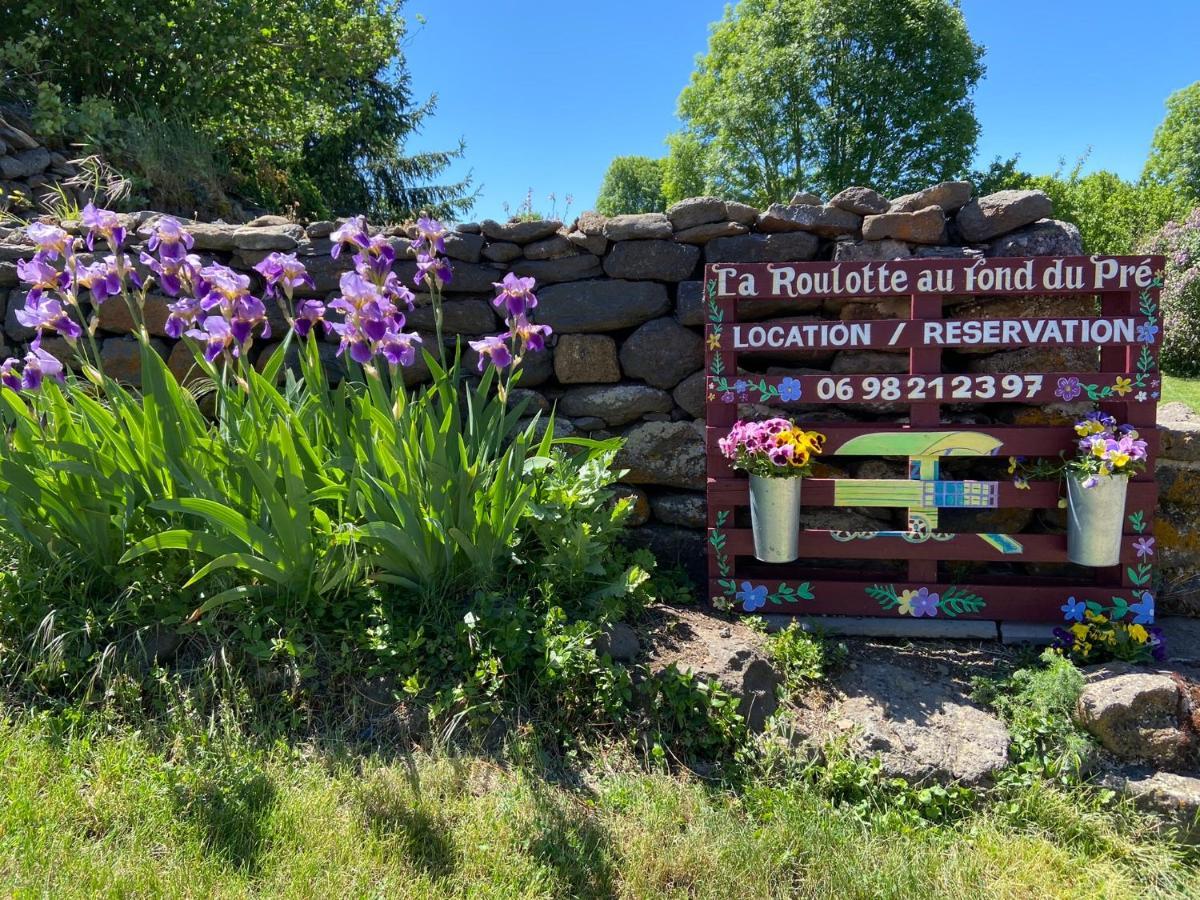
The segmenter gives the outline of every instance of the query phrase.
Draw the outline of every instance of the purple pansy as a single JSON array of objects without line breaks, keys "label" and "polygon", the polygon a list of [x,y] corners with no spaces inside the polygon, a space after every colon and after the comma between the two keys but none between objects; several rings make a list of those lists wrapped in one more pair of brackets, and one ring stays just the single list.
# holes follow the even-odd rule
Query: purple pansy
[{"label": "purple pansy", "polygon": [[753,585],[748,581],[742,581],[741,588],[735,593],[736,599],[742,602],[743,610],[747,612],[752,612],[762,608],[766,603],[768,595],[768,588],[764,585]]}]

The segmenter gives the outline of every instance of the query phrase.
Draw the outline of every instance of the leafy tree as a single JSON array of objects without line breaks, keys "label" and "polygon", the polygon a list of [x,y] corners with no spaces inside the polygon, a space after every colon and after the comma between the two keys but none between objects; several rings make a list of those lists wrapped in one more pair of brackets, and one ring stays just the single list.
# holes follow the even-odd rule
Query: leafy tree
[{"label": "leafy tree", "polygon": [[983,72],[983,48],[971,41],[957,0],[739,0],[712,29],[708,48],[679,99],[679,112],[687,128],[711,152],[709,171],[720,173],[712,185],[722,195],[763,204],[783,199],[800,188],[829,194],[851,184],[869,185],[889,194],[903,193],[964,172],[972,157],[979,130],[970,93]]},{"label": "leafy tree", "polygon": [[1171,186],[1186,199],[1200,202],[1200,81],[1172,94],[1166,101],[1167,114],[1153,136],[1151,152],[1144,170],[1144,179]]},{"label": "leafy tree", "polygon": [[[414,105],[400,44],[406,34],[398,0],[106,0],[66,6],[55,0],[16,0],[7,7],[5,36],[0,42],[1,98],[25,104],[42,134],[104,146],[127,118],[185,124],[216,144],[239,189],[274,207],[297,201],[310,212],[337,213],[366,209],[376,216],[402,214],[426,205],[448,213],[466,204],[467,183],[425,187],[461,149],[412,157],[404,155],[404,142],[432,109],[432,101]],[[113,111],[104,129],[89,127],[101,107]]]},{"label": "leafy tree", "polygon": [[682,130],[667,137],[668,155],[662,162],[663,177],[662,186],[665,203],[669,206],[689,197],[701,196],[709,193],[708,150],[696,134]]},{"label": "leafy tree", "polygon": [[662,161],[643,156],[623,156],[614,158],[605,174],[596,203],[596,210],[603,215],[612,215],[663,211],[666,206],[663,193],[663,170]]}]

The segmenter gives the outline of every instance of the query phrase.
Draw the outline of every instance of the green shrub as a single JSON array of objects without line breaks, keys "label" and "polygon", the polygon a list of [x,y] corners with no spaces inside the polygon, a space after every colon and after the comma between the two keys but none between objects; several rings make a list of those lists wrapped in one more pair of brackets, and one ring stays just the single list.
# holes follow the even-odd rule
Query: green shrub
[{"label": "green shrub", "polygon": [[1200,207],[1183,220],[1169,222],[1143,246],[1145,252],[1163,254],[1166,258],[1161,302],[1164,330],[1160,364],[1165,373],[1178,376],[1200,376],[1200,267]]},{"label": "green shrub", "polygon": [[830,644],[820,636],[806,631],[799,623],[793,622],[786,628],[771,636],[768,646],[772,657],[783,674],[787,688],[794,691],[801,689],[805,684],[823,679],[829,669],[841,663],[848,653],[845,643]]}]

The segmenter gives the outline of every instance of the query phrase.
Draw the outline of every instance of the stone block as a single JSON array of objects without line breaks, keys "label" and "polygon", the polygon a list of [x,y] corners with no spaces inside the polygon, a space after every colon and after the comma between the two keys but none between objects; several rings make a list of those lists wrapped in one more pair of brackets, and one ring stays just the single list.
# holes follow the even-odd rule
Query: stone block
[{"label": "stone block", "polygon": [[642,324],[623,344],[620,353],[621,366],[626,376],[640,379],[655,387],[669,389],[675,387],[682,379],[702,366],[704,359],[703,341],[699,334],[681,325],[672,317],[664,317]]},{"label": "stone block", "polygon": [[605,335],[571,334],[561,335],[555,348],[555,372],[557,380],[563,384],[590,383],[615,383],[621,381],[621,372],[618,360],[616,341]]},{"label": "stone block", "polygon": [[651,282],[612,280],[606,281],[576,282],[552,285],[539,292],[538,321],[551,326],[556,333],[613,331],[636,326],[666,313],[671,306],[664,285]]},{"label": "stone block", "polygon": [[955,219],[958,228],[966,241],[973,242],[984,242],[1052,215],[1053,208],[1051,199],[1043,192],[1038,190],[1005,190],[969,201],[959,211]]}]

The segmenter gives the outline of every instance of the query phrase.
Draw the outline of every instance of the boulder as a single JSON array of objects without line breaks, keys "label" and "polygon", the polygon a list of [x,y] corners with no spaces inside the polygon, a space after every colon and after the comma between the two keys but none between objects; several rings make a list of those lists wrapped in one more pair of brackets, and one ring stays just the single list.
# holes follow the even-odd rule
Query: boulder
[{"label": "boulder", "polygon": [[578,254],[579,250],[563,234],[555,234],[549,237],[527,244],[524,248],[524,256],[530,260],[549,260]]},{"label": "boulder", "polygon": [[947,181],[932,186],[917,192],[899,197],[892,201],[888,211],[893,212],[914,212],[932,205],[937,206],[947,213],[953,212],[964,206],[970,199],[974,189],[970,182],[962,181]]},{"label": "boulder", "polygon": [[803,231],[829,238],[847,234],[857,234],[861,228],[862,216],[831,206],[773,204],[757,219],[758,230],[765,233]]},{"label": "boulder", "polygon": [[558,381],[563,384],[590,383],[614,383],[621,381],[621,372],[618,362],[616,342],[607,335],[562,334],[555,348],[555,374]]},{"label": "boulder", "polygon": [[36,149],[39,145],[37,141],[23,130],[0,118],[0,140],[4,141],[12,148],[18,151]]},{"label": "boulder", "polygon": [[32,340],[37,334],[36,329],[21,324],[16,317],[16,312],[25,308],[28,292],[23,290],[13,290],[9,292],[5,310],[4,325],[3,331],[10,341],[23,342]]},{"label": "boulder", "polygon": [[662,523],[698,529],[703,528],[707,525],[707,502],[704,494],[696,492],[669,492],[650,496],[650,503],[654,518]]},{"label": "boulder", "polygon": [[[444,335],[480,335],[489,333],[498,329],[498,322],[490,302],[480,299],[447,299],[442,302]],[[434,311],[428,294],[417,295],[417,306],[406,314],[407,328],[427,332],[435,332]]]},{"label": "boulder", "polygon": [[666,240],[624,240],[615,243],[604,260],[604,270],[611,278],[669,281],[680,281],[688,278],[695,268],[700,256],[699,248]]},{"label": "boulder", "polygon": [[337,227],[335,222],[327,220],[321,220],[310,223],[305,229],[305,233],[308,238],[313,239],[317,239],[328,238]]},{"label": "boulder", "polygon": [[518,260],[511,265],[511,270],[517,275],[534,277],[539,285],[544,285],[597,277],[603,274],[599,264],[599,258],[593,255],[582,254],[546,260]]},{"label": "boulder", "polygon": [[503,241],[487,243],[481,250],[481,256],[491,261],[500,263],[509,262],[521,256],[522,252],[521,246],[515,243]]},{"label": "boulder", "polygon": [[603,236],[606,224],[608,220],[606,216],[602,216],[592,211],[588,211],[581,214],[576,221],[575,226],[575,230],[589,236]]},{"label": "boulder", "polygon": [[747,226],[735,222],[727,221],[699,225],[675,233],[674,240],[681,243],[696,244],[705,244],[714,239],[745,234],[749,230]]},{"label": "boulder", "polygon": [[844,189],[829,200],[829,205],[863,216],[885,213],[889,210],[890,203],[887,199],[873,189],[859,186],[852,186]]},{"label": "boulder", "polygon": [[618,241],[652,239],[666,239],[671,237],[673,232],[671,222],[664,213],[621,214],[610,218],[604,222],[602,234],[610,241]]},{"label": "boulder", "polygon": [[891,353],[874,350],[845,350],[837,352],[830,366],[830,372],[837,374],[888,374],[909,373],[909,358],[907,353]]},{"label": "boulder", "polygon": [[864,240],[879,240],[890,238],[911,243],[926,244],[938,244],[945,241],[946,233],[946,218],[940,207],[930,206],[918,211],[909,213],[888,213],[867,216],[863,221],[862,232]]},{"label": "boulder", "polygon": [[596,641],[595,648],[598,654],[610,656],[615,661],[629,663],[635,661],[640,652],[640,643],[638,635],[634,628],[626,623],[617,622],[609,624]]},{"label": "boulder", "polygon": [[573,245],[597,256],[603,255],[607,249],[608,241],[602,234],[589,235],[581,231],[572,231],[566,237]]},{"label": "boulder", "polygon": [[614,468],[628,470],[622,480],[635,484],[654,484],[673,487],[701,490],[705,484],[705,450],[702,430],[703,423],[675,422],[647,422],[635,425],[625,433],[625,443],[617,455]]},{"label": "boulder", "polygon": [[700,281],[685,281],[678,283],[675,308],[675,317],[680,324],[691,326],[703,326],[707,321],[707,311],[704,296],[704,283]]},{"label": "boulder", "polygon": [[[131,337],[110,337],[101,342],[100,354],[105,374],[119,382],[136,388],[141,386],[141,352],[139,342]],[[166,343],[153,337],[150,344],[164,359],[167,355]]]},{"label": "boulder", "polygon": [[[503,270],[488,265],[457,262],[452,265],[452,279],[444,288],[445,293],[464,293],[487,294],[492,292],[494,283],[498,282],[503,274]],[[404,261],[396,264],[395,271],[403,283],[408,286],[417,286],[416,277],[417,271],[415,262]]]},{"label": "boulder", "polygon": [[479,263],[484,245],[484,239],[478,234],[454,232],[445,235],[445,255],[450,258],[470,263]]},{"label": "boulder", "polygon": [[503,241],[524,245],[553,235],[561,228],[562,223],[556,220],[512,221],[503,224],[491,219],[485,219],[480,225],[483,235],[492,241]]},{"label": "boulder", "polygon": [[612,492],[614,499],[631,498],[629,515],[625,522],[626,526],[635,528],[645,524],[650,519],[650,508],[647,492],[633,485],[621,484],[612,485]]},{"label": "boulder", "polygon": [[837,728],[848,734],[856,752],[880,756],[884,772],[915,784],[956,782],[972,787],[985,785],[1008,764],[1009,733],[1001,720],[970,701],[966,690],[948,679],[924,676],[889,659],[859,659],[857,666],[838,679],[838,688],[846,695],[833,712]]},{"label": "boulder", "polygon": [[686,230],[705,224],[719,222],[727,218],[726,204],[723,200],[708,196],[685,199],[669,207],[665,214],[676,231]]},{"label": "boulder", "polygon": [[1176,679],[1169,674],[1138,669],[1127,664],[1113,664],[1088,670],[1088,679],[1078,699],[1075,718],[1078,724],[1098,739],[1108,752],[1124,760],[1145,760],[1160,765],[1170,765],[1183,761],[1192,746],[1191,735],[1185,728],[1187,700]]},{"label": "boulder", "polygon": [[539,292],[538,321],[551,326],[556,333],[610,331],[633,327],[664,314],[669,310],[670,304],[665,286],[656,283],[614,280],[608,281],[581,282],[552,285]]},{"label": "boulder", "polygon": [[1068,256],[1078,256],[1084,253],[1080,231],[1074,224],[1052,219],[1041,219],[1031,225],[1013,232],[994,241],[985,252],[990,257]]},{"label": "boulder", "polygon": [[681,325],[673,317],[665,316],[643,324],[625,340],[620,352],[621,365],[626,376],[641,379],[654,387],[669,389],[674,387],[686,376],[702,367],[704,360],[703,340],[696,332]]},{"label": "boulder", "polygon": [[1161,439],[1160,457],[1193,462],[1200,462],[1200,416],[1184,403],[1167,403],[1158,408],[1158,428]]},{"label": "boulder", "polygon": [[778,707],[778,691],[784,681],[773,664],[766,636],[739,622],[729,622],[698,610],[661,607],[650,609],[647,624],[643,630],[647,659],[646,663],[651,679],[671,670],[690,673],[703,682],[715,681],[737,700],[739,711],[752,731],[761,732]]},{"label": "boulder", "polygon": [[739,224],[748,225],[753,225],[757,220],[759,214],[759,210],[751,205],[733,201],[726,201],[726,217],[730,220]]},{"label": "boulder", "polygon": [[246,227],[285,226],[294,223],[286,217],[273,214],[266,214],[254,218],[246,223]]},{"label": "boulder", "polygon": [[1136,771],[1128,773],[1112,773],[1104,777],[1101,782],[1105,787],[1128,795],[1140,810],[1161,817],[1180,839],[1189,843],[1200,843],[1200,778],[1167,772]]},{"label": "boulder", "polygon": [[759,234],[748,234],[734,237],[716,238],[705,245],[705,258],[707,262],[785,262],[809,260],[815,258],[819,245],[819,239],[813,234],[798,231],[789,233]]},{"label": "boulder", "polygon": [[543,394],[537,391],[519,387],[510,389],[509,394],[509,402],[514,407],[522,403],[526,403],[525,415],[535,412],[550,412],[551,404]]},{"label": "boulder", "polygon": [[970,359],[967,364],[967,371],[974,373],[1000,374],[1005,373],[1039,373],[1072,372],[1083,373],[1097,371],[1098,355],[1095,347],[1028,347],[1015,350],[998,352],[990,355]]},{"label": "boulder", "polygon": [[[135,324],[127,305],[119,298],[112,298],[99,306],[99,326],[101,330],[125,334],[134,332]],[[169,312],[167,305],[175,300],[160,294],[147,294],[143,310],[143,318],[149,334],[166,338],[165,325]]]},{"label": "boulder", "polygon": [[299,241],[304,235],[304,231],[299,225],[289,224],[285,225],[270,225],[258,227],[245,226],[235,229],[233,233],[233,245],[239,250],[290,251],[297,247]]},{"label": "boulder", "polygon": [[689,415],[696,419],[704,421],[706,413],[706,375],[704,371],[700,370],[684,378],[673,390],[672,395],[675,403]]},{"label": "boulder", "polygon": [[6,288],[18,285],[20,281],[18,276],[15,262],[5,261],[0,261],[0,288]]},{"label": "boulder", "polygon": [[662,390],[644,385],[632,384],[614,384],[610,385],[591,385],[569,388],[559,400],[559,409],[568,416],[593,416],[603,420],[606,425],[613,427],[629,424],[650,413],[668,413],[673,405],[672,397]]},{"label": "boulder", "polygon": [[471,222],[464,222],[455,226],[455,231],[466,234],[482,234],[482,229],[479,223]]},{"label": "boulder", "polygon": [[840,241],[835,244],[833,260],[838,261],[881,261],[907,258],[911,256],[908,244],[903,241],[890,239],[880,240]]},{"label": "boulder", "polygon": [[[228,252],[235,249],[234,234],[238,227],[222,223],[189,222],[183,223],[184,227],[194,238],[194,248],[195,252],[214,251]],[[292,247],[297,244],[293,240]]]},{"label": "boulder", "polygon": [[823,205],[823,200],[817,195],[810,192],[799,191],[793,194],[792,198],[790,199],[789,204],[795,206],[801,205],[810,206],[819,206]]},{"label": "boulder", "polygon": [[50,153],[46,148],[38,146],[34,148],[21,151],[14,155],[0,156],[0,179],[10,180],[25,179],[42,172],[50,165]]},{"label": "boulder", "polygon": [[984,257],[984,253],[981,249],[959,246],[940,246],[913,246],[911,255],[916,258],[975,259]]},{"label": "boulder", "polygon": [[964,239],[970,242],[984,242],[1052,215],[1052,202],[1046,194],[1039,190],[1006,190],[971,200],[959,210],[955,220]]}]

